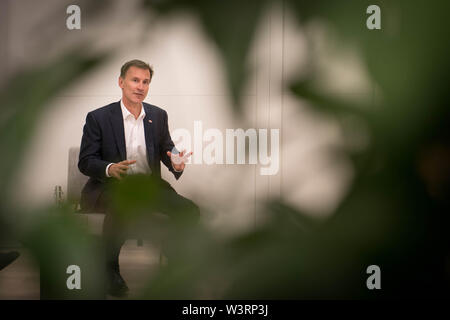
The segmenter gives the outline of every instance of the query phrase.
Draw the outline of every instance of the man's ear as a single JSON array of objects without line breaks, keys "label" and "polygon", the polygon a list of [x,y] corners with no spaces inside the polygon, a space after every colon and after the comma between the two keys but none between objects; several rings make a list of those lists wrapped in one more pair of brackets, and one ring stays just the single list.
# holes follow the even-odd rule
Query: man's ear
[{"label": "man's ear", "polygon": [[124,79],[123,78],[119,76],[118,81],[119,87],[123,89],[123,83]]}]

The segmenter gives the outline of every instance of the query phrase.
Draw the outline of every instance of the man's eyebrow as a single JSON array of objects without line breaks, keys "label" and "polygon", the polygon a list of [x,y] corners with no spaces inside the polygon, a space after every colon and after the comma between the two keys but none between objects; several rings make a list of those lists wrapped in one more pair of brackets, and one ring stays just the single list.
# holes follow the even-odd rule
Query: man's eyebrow
[{"label": "man's eyebrow", "polygon": [[[136,77],[132,77],[132,80],[140,80],[140,78],[135,76]],[[142,80],[144,81],[150,81],[150,78],[146,78],[144,79]]]}]

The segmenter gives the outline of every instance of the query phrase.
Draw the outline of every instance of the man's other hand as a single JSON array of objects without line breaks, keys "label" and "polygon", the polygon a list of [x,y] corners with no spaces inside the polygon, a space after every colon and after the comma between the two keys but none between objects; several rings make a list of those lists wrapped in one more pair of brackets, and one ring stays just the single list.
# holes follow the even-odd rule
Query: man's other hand
[{"label": "man's other hand", "polygon": [[185,167],[185,163],[187,162],[189,157],[194,153],[192,152],[188,152],[187,154],[185,149],[183,151],[177,154],[172,153],[169,151],[167,151],[167,155],[171,158],[172,166],[173,167],[175,171],[179,172],[183,171]]},{"label": "man's other hand", "polygon": [[122,179],[122,175],[126,175],[129,168],[128,166],[132,164],[136,163],[136,160],[125,160],[118,163],[113,164],[108,168],[108,172],[109,176],[116,178],[120,180]]}]

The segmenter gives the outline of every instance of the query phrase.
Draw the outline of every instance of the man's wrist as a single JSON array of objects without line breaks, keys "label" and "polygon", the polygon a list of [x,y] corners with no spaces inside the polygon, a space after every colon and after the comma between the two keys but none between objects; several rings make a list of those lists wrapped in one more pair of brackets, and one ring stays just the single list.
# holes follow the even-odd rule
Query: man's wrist
[{"label": "man's wrist", "polygon": [[106,177],[109,177],[107,178],[111,177],[109,174],[109,167],[114,163],[111,163],[107,165],[106,170]]}]

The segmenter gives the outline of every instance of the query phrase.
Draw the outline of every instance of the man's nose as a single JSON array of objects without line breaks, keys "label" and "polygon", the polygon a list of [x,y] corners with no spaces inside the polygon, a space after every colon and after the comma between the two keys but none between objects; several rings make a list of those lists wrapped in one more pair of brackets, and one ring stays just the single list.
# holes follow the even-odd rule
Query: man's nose
[{"label": "man's nose", "polygon": [[137,89],[143,91],[144,89],[144,84],[141,82],[139,82]]}]

